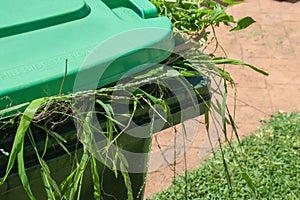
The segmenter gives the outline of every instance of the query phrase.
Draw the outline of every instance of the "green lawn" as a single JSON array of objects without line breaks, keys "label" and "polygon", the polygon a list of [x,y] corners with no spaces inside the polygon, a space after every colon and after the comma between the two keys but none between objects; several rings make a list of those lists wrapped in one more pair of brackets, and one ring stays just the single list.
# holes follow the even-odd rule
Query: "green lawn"
[{"label": "green lawn", "polygon": [[236,153],[233,153],[228,146],[223,148],[228,171],[230,175],[231,188],[228,181],[223,163],[222,155],[220,150],[217,151],[215,157],[210,159],[196,170],[190,171],[177,178],[169,188],[161,193],[153,196],[148,199],[290,199],[300,199],[300,114],[295,112],[288,114],[274,114],[271,119],[263,121],[263,124],[257,133],[243,139],[240,146],[237,142],[231,145]]}]

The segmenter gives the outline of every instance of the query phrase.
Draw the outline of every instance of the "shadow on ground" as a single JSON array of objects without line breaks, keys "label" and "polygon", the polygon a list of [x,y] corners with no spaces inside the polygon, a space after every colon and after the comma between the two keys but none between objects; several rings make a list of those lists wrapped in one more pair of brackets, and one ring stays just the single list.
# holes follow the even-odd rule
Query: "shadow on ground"
[{"label": "shadow on ground", "polygon": [[284,2],[295,3],[299,1],[300,1],[300,0],[275,0],[277,1]]}]

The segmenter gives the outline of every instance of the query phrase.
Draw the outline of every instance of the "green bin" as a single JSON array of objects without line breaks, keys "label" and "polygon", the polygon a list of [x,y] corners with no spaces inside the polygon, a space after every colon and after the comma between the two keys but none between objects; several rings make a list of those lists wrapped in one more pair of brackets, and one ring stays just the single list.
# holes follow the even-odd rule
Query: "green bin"
[{"label": "green bin", "polygon": [[[89,90],[106,86],[127,78],[134,74],[142,74],[152,69],[153,65],[164,61],[171,53],[174,47],[171,22],[165,17],[158,17],[155,7],[146,0],[53,0],[49,1],[33,0],[13,0],[0,2],[2,10],[0,16],[0,110],[24,104],[40,97],[57,95]],[[58,183],[65,179],[71,172],[74,155],[82,154],[82,146],[78,141],[74,121],[68,121],[58,126],[54,130],[68,141],[67,146],[72,155],[68,155],[54,140],[50,145],[44,158],[47,162],[53,177]],[[170,94],[164,98],[171,110],[172,120],[175,124],[196,116],[205,113],[210,100],[209,87],[209,81],[206,77],[186,78],[197,92],[201,94],[195,105],[200,109],[197,113],[193,112],[194,108],[188,103],[184,105],[179,105],[178,100],[185,101],[188,95],[184,87],[176,89],[178,95]],[[147,154],[151,146],[151,135],[144,137],[134,137],[134,135],[124,133],[118,140],[118,144],[127,151],[145,154],[137,159],[136,167],[144,170],[133,170],[129,173],[132,185],[134,199],[142,199],[146,175],[148,158]],[[102,180],[101,193],[103,199],[127,199],[127,192],[122,175],[116,178],[115,174],[99,161],[97,167]],[[24,156],[26,163],[26,170],[32,191],[37,199],[47,199],[40,173],[40,167],[34,151],[27,136],[24,147]],[[27,195],[22,186],[17,173],[17,165],[15,165],[6,181],[0,188],[0,199],[25,199]],[[0,174],[2,178],[5,173],[8,157],[4,152],[9,152],[12,146],[15,129],[0,129]],[[82,185],[81,195],[82,199],[93,199],[93,193],[92,178],[89,165],[87,165]],[[145,104],[139,108],[134,118],[136,124],[148,123],[149,119],[147,113],[149,109]],[[42,147],[45,141],[41,134],[39,129],[32,129],[37,145]],[[9,118],[17,112],[15,111],[3,114],[2,118]],[[105,126],[105,117],[98,120]],[[140,132],[134,127],[129,127],[130,130]],[[167,128],[170,124],[165,124],[162,128]],[[101,51],[101,56],[92,56],[99,55],[97,51]],[[24,111],[21,106],[19,111]]]}]

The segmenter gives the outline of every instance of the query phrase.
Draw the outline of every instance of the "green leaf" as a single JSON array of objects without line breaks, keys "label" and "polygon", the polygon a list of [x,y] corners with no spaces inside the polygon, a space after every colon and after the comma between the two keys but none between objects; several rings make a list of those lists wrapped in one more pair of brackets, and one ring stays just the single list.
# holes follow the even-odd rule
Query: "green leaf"
[{"label": "green leaf", "polygon": [[226,16],[225,9],[225,8],[219,6],[217,7],[211,12],[211,16],[209,18],[210,21],[213,22],[218,18],[224,17],[225,14]]},{"label": "green leaf", "polygon": [[122,162],[120,164],[120,168],[123,178],[127,191],[127,198],[128,200],[132,200],[134,199],[133,197],[132,186],[129,174],[126,168]]},{"label": "green leaf", "polygon": [[100,189],[101,191],[100,184],[100,180],[98,171],[97,166],[97,162],[95,158],[95,157],[92,156],[90,161],[91,167],[91,171],[93,182],[94,194],[94,198],[95,200],[99,200],[101,199],[100,194]]},{"label": "green leaf", "polygon": [[55,200],[55,193],[60,197],[61,197],[61,193],[58,186],[57,185],[55,180],[51,177],[51,173],[49,168],[47,164],[40,156],[35,142],[34,139],[31,129],[29,127],[29,134],[30,140],[35,151],[37,157],[39,161],[41,168],[41,175],[44,185],[45,191],[46,189],[47,198]]},{"label": "green leaf", "polygon": [[234,5],[239,4],[243,2],[242,0],[236,1],[238,0],[223,0],[221,1],[229,5]]},{"label": "green leaf", "polygon": [[140,95],[144,95],[148,98],[154,103],[157,104],[161,104],[161,99],[157,98],[150,94],[139,88],[134,92],[135,97],[136,96]]},{"label": "green leaf", "polygon": [[[68,176],[60,185],[60,187],[59,185],[61,191],[64,191],[65,189],[66,188],[71,187],[73,182],[74,177],[77,171],[77,169],[74,169]],[[68,199],[67,196],[69,194],[64,194],[63,199]]]},{"label": "green leaf", "polygon": [[263,70],[258,68],[254,66],[243,62],[238,60],[228,58],[224,58],[218,57],[219,58],[215,58],[211,61],[215,64],[226,64],[239,65],[246,66],[254,70],[255,71],[267,76],[269,75],[268,73]]},{"label": "green leaf", "polygon": [[251,25],[251,24],[255,22],[256,21],[252,18],[248,16],[249,17],[246,17],[242,18],[237,21],[237,25],[229,31],[235,31],[244,29]]},{"label": "green leaf", "polygon": [[225,79],[225,80],[230,82],[231,86],[235,86],[235,83],[230,74],[230,73],[221,68],[217,68],[218,72],[223,79]]},{"label": "green leaf", "polygon": [[234,22],[234,20],[233,16],[229,15],[228,16],[225,12],[224,14],[220,14],[215,20],[218,22],[228,23],[229,22]]},{"label": "green leaf", "polygon": [[43,183],[44,183],[44,187],[46,191],[47,197],[48,200],[54,200],[55,198],[55,196],[52,190],[52,188],[50,182],[49,182],[46,174],[44,170],[42,168],[41,170],[41,175]]},{"label": "green leaf", "polygon": [[238,143],[240,143],[240,136],[238,134],[237,127],[235,122],[232,116],[229,112],[227,112],[229,117],[231,127],[237,139]]},{"label": "green leaf", "polygon": [[87,163],[88,163],[90,154],[89,153],[86,147],[85,146],[83,147],[84,151],[79,164],[77,167],[76,173],[75,174],[73,178],[72,186],[71,186],[69,191],[68,192],[68,199],[75,199],[76,192],[78,196],[79,196],[80,191],[80,187],[81,183],[84,173]]},{"label": "green leaf", "polygon": [[113,109],[111,105],[107,103],[105,103],[99,99],[97,99],[96,102],[97,103],[104,109],[105,113],[105,114],[107,117],[107,124],[108,134],[109,132],[108,137],[109,141],[112,141],[113,137],[113,133],[115,126],[115,121],[113,120],[114,118],[114,113]]},{"label": "green leaf", "polygon": [[28,178],[26,174],[24,159],[23,154],[23,147],[24,143],[21,144],[20,153],[19,151],[17,155],[18,165],[18,173],[22,184],[24,189],[26,192],[28,196],[31,200],[35,200],[35,198],[31,190],[29,183]]},{"label": "green leaf", "polygon": [[246,181],[247,184],[251,189],[255,194],[255,188],[254,183],[253,183],[251,178],[250,177],[247,173],[243,172],[242,174],[242,178]]},{"label": "green leaf", "polygon": [[222,119],[222,125],[223,133],[226,139],[227,139],[227,135],[226,120],[226,105],[228,93],[227,92],[226,83],[224,82],[225,91],[224,92],[222,101],[221,114],[220,112]]},{"label": "green leaf", "polygon": [[39,107],[40,107],[46,102],[50,99],[47,98],[41,98],[35,100],[31,102],[24,112],[24,113],[20,121],[13,144],[9,159],[6,170],[6,174],[5,175],[1,180],[0,185],[2,185],[8,176],[14,164],[17,155],[18,153],[18,160],[21,161],[20,155],[21,156],[23,156],[23,146],[25,134],[33,118]]},{"label": "green leaf", "polygon": [[28,102],[26,103],[25,103],[18,105],[10,107],[6,109],[0,110],[0,116],[5,115],[3,114],[9,113],[13,111],[19,110],[21,108],[29,105],[29,102]]},{"label": "green leaf", "polygon": [[[68,155],[72,155],[71,154],[67,148],[63,143],[67,143],[66,139],[65,139],[59,134],[46,128],[46,127],[41,126],[37,124],[34,125],[36,126],[43,130],[47,133],[47,136],[45,142],[47,145],[48,135],[51,135],[64,150]],[[45,145],[45,149],[43,155],[44,155],[47,148],[46,147]]]}]

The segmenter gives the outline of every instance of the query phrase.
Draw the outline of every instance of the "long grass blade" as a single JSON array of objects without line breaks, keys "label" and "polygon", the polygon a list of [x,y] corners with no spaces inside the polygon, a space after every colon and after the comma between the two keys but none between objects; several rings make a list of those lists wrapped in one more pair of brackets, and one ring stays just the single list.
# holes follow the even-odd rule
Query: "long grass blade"
[{"label": "long grass blade", "polygon": [[24,112],[21,118],[16,134],[13,144],[9,159],[6,170],[6,174],[4,176],[1,180],[0,185],[4,183],[8,176],[14,164],[16,158],[17,156],[18,164],[18,170],[19,174],[22,184],[30,199],[35,199],[31,191],[28,179],[26,173],[24,160],[23,155],[24,140],[25,134],[34,116],[37,111],[44,103],[48,101],[48,98],[41,98],[35,100],[30,103]]},{"label": "long grass blade", "polygon": [[23,154],[23,147],[24,143],[22,143],[21,146],[20,153],[19,151],[17,155],[18,165],[18,172],[22,185],[28,196],[31,200],[35,200],[36,199],[33,194],[31,190],[27,175],[26,174],[25,164]]},{"label": "long grass blade", "polygon": [[96,158],[92,156],[90,160],[91,168],[91,172],[93,181],[94,195],[94,199],[96,200],[100,200],[100,190],[101,192],[100,184],[100,180],[98,171],[97,167],[97,163]]},{"label": "long grass blade", "polygon": [[80,161],[79,166],[78,166],[75,174],[73,180],[73,182],[70,188],[70,192],[68,198],[70,200],[76,199],[75,198],[75,196],[79,189],[81,180],[83,176],[85,169],[86,166],[88,162],[90,154],[89,153],[85,146],[84,147],[84,152]]},{"label": "long grass blade", "polygon": [[18,105],[7,108],[3,110],[0,110],[0,116],[2,116],[13,111],[19,110],[19,109],[27,106],[31,103],[28,102],[26,103],[25,103]]},{"label": "long grass blade", "polygon": [[35,100],[30,103],[24,112],[17,130],[15,138],[13,144],[8,163],[5,176],[1,179],[0,185],[4,183],[4,182],[8,176],[14,164],[17,154],[22,151],[23,147],[24,140],[25,134],[33,118],[39,107],[40,107],[49,99],[45,98],[41,98]]},{"label": "long grass blade", "polygon": [[[72,181],[76,173],[77,169],[74,169],[68,176],[60,185],[60,189],[61,191],[65,190],[65,188],[71,185],[72,185],[73,181]],[[67,195],[65,193],[63,196],[64,198],[62,199],[69,199],[65,196]]]},{"label": "long grass blade", "polygon": [[55,197],[51,188],[51,184],[49,182],[46,174],[44,170],[41,170],[41,174],[40,172],[42,179],[43,183],[46,191],[47,197],[48,200],[55,200]]},{"label": "long grass blade", "polygon": [[29,129],[29,137],[38,159],[41,167],[41,177],[42,177],[45,188],[48,198],[49,199],[55,199],[55,194],[56,192],[57,196],[61,197],[61,193],[59,188],[55,180],[51,177],[51,173],[49,168],[47,164],[41,157],[39,154],[33,135],[30,128]]},{"label": "long grass blade", "polygon": [[215,64],[224,64],[241,65],[246,66],[254,70],[255,71],[267,76],[270,75],[267,72],[254,66],[247,63],[241,61],[228,58],[215,58],[211,61]]},{"label": "long grass blade", "polygon": [[237,127],[235,122],[232,116],[229,112],[228,106],[227,109],[226,107],[228,115],[230,122],[230,124],[232,128],[238,142],[239,144],[240,142],[240,136],[239,138]]},{"label": "long grass blade", "polygon": [[227,123],[226,118],[226,103],[228,94],[226,82],[224,80],[224,86],[225,90],[223,96],[222,102],[221,115],[222,119],[223,133],[225,137],[225,138],[228,142],[227,132],[227,128],[226,123],[227,125],[226,121]]},{"label": "long grass blade", "polygon": [[[59,146],[61,146],[68,155],[71,156],[71,154],[67,148],[63,143],[67,143],[67,141],[59,134],[53,131],[49,130],[45,127],[41,126],[37,124],[34,125],[36,126],[43,130],[47,133],[46,140],[44,141],[48,142],[48,137],[49,137],[48,135],[52,136],[55,139]],[[45,148],[43,155],[44,155],[46,150]]]},{"label": "long grass blade", "polygon": [[130,200],[134,200],[133,196],[132,187],[132,186],[129,174],[126,168],[121,161],[120,166],[120,168],[124,181],[127,191],[127,199]]},{"label": "long grass blade", "polygon": [[249,187],[250,187],[254,194],[256,193],[255,185],[254,184],[252,180],[249,175],[245,172],[242,172],[242,177],[246,182]]}]

